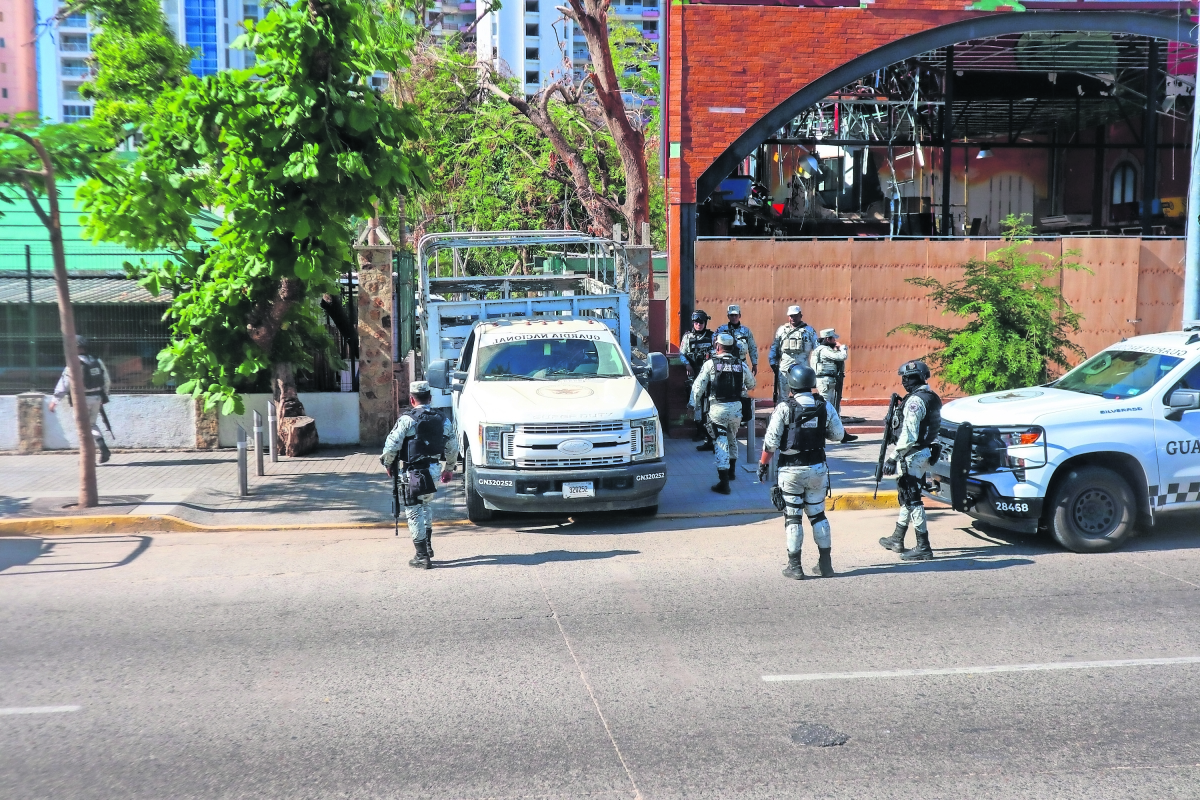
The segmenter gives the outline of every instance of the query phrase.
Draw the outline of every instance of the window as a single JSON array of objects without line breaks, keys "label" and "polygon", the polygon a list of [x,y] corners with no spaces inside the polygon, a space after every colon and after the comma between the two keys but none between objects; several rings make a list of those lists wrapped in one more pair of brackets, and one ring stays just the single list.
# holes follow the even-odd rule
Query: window
[{"label": "window", "polygon": [[538,0],[526,0],[525,5],[525,11],[528,13],[537,13],[539,10],[539,4]]},{"label": "window", "polygon": [[74,35],[62,34],[60,41],[60,50],[67,52],[86,52],[89,50],[88,37],[85,35]]},{"label": "window", "polygon": [[645,32],[657,32],[658,28],[658,21],[642,21],[642,30]]},{"label": "window", "polygon": [[0,37],[0,48],[2,48],[6,47],[5,40],[3,37]]},{"label": "window", "polygon": [[8,92],[7,88],[0,88],[0,98],[7,99],[8,97]]},{"label": "window", "polygon": [[536,23],[530,23],[525,25],[525,30],[526,36],[533,37],[539,36],[539,25]]},{"label": "window", "polygon": [[483,381],[583,379],[628,377],[629,373],[616,342],[564,337],[482,344],[479,350],[475,377]]},{"label": "window", "polygon": [[90,106],[84,105],[63,105],[63,118],[64,122],[76,122],[91,118],[92,110]]},{"label": "window", "polygon": [[64,28],[88,28],[87,14],[82,13],[73,13],[63,19],[60,26]]},{"label": "window", "polygon": [[539,73],[536,71],[527,71],[526,73],[525,80],[527,84],[535,84],[539,83]]},{"label": "window", "polygon": [[63,59],[61,63],[61,74],[65,77],[72,77],[85,78],[90,76],[90,71],[86,62],[80,59]]},{"label": "window", "polygon": [[1122,351],[1110,350],[1102,352],[1051,384],[1054,388],[1113,399],[1127,399],[1144,394],[1177,366],[1183,360],[1177,357],[1136,351]]},{"label": "window", "polygon": [[0,74],[6,73],[7,71],[7,63],[0,63]]},{"label": "window", "polygon": [[531,47],[525,49],[525,56],[526,60],[539,60],[539,48],[535,47]]},{"label": "window", "polygon": [[81,84],[79,83],[67,83],[63,85],[63,98],[66,100],[78,100],[82,99],[79,92]]},{"label": "window", "polygon": [[1136,189],[1137,179],[1135,167],[1128,162],[1117,166],[1114,170],[1112,176],[1112,205],[1136,202]]}]

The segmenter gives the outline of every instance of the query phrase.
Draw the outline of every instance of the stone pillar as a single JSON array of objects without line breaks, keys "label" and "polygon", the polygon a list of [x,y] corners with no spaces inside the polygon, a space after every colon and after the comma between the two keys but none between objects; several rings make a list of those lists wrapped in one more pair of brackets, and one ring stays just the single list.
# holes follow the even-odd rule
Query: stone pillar
[{"label": "stone pillar", "polygon": [[652,271],[652,247],[630,246],[625,249],[626,259],[626,285],[630,300],[630,309],[631,329],[636,342],[633,347],[635,357],[645,360],[649,353],[649,321],[650,283]]},{"label": "stone pillar", "polygon": [[355,245],[358,264],[359,411],[359,443],[365,446],[382,445],[396,419],[395,378],[393,372],[393,311],[394,307],[393,258],[394,247],[378,219],[373,219]]},{"label": "stone pillar", "polygon": [[195,406],[195,449],[200,450],[216,450],[219,446],[219,414],[218,407],[214,406],[211,410],[205,411],[204,406],[204,400],[194,400]]},{"label": "stone pillar", "polygon": [[29,392],[17,395],[18,437],[18,452],[25,454],[39,452],[43,450],[44,437],[43,432],[43,421],[44,395],[36,392]]}]

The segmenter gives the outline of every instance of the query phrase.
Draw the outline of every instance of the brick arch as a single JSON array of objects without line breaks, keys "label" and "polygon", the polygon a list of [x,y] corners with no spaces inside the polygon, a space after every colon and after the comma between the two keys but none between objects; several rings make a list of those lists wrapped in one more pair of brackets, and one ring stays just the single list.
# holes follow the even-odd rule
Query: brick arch
[{"label": "brick arch", "polygon": [[1142,13],[1113,11],[1074,12],[1048,12],[1009,13],[977,17],[943,25],[898,39],[853,59],[814,80],[781,103],[753,124],[726,148],[698,178],[695,199],[700,203],[764,140],[805,109],[858,78],[910,57],[964,41],[1038,31],[1083,31],[1133,34],[1194,44],[1198,40],[1195,27],[1178,25],[1178,19]]},{"label": "brick arch", "polygon": [[810,7],[840,4],[835,0],[807,0],[811,6],[718,5],[701,2],[668,6],[664,107],[670,292],[668,314],[669,338],[677,343],[695,301],[693,274],[697,204],[772,130],[822,96],[883,65],[948,44],[970,39],[1037,30],[1087,30],[1134,33],[1183,42],[1196,42],[1193,24],[1156,1],[1145,4],[1158,14],[1112,10],[1003,12],[995,13],[965,10],[963,0],[880,0],[858,7]]}]

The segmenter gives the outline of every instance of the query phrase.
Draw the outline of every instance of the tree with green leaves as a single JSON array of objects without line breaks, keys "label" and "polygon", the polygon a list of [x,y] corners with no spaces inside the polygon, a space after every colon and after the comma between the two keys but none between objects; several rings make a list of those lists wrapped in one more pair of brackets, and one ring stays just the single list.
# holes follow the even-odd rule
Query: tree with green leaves
[{"label": "tree with green leaves", "polygon": [[[277,402],[295,397],[294,369],[312,367],[314,352],[332,349],[317,305],[323,293],[338,295],[338,277],[350,260],[355,220],[373,217],[395,197],[428,186],[426,168],[409,146],[422,132],[413,110],[388,102],[368,81],[376,71],[395,72],[407,54],[380,41],[372,15],[355,0],[298,0],[274,4],[261,23],[246,22],[246,33],[233,44],[256,52],[255,66],[200,78],[189,76],[154,97],[140,122],[137,156],[116,180],[92,180],[80,190],[90,235],[141,250],[167,248],[179,254],[177,260],[140,265],[141,282],[153,293],[170,290],[171,343],[160,355],[156,380],[176,382],[178,392],[203,398],[207,409],[220,403],[223,414],[243,412],[238,388],[268,370]],[[214,231],[215,242],[204,245],[192,224],[192,215],[204,208],[218,209],[223,221]]]},{"label": "tree with green leaves", "polygon": [[79,507],[95,507],[98,501],[95,467],[95,442],[92,438],[72,305],[70,299],[57,184],[58,178],[75,179],[100,175],[113,167],[106,133],[93,124],[42,124],[34,113],[0,116],[0,219],[3,215],[3,205],[12,203],[22,194],[46,228],[51,247],[65,360],[70,380],[70,397],[80,448],[80,482],[78,502]]},{"label": "tree with green leaves", "polygon": [[972,258],[963,265],[963,279],[944,283],[931,276],[910,278],[907,282],[929,289],[929,300],[945,313],[967,320],[959,329],[912,323],[904,324],[888,333],[904,332],[927,338],[943,346],[927,357],[941,369],[939,377],[970,395],[1041,384],[1049,381],[1051,364],[1064,370],[1070,367],[1072,357],[1083,357],[1086,353],[1068,337],[1079,332],[1082,316],[1069,307],[1058,284],[1061,270],[1088,271],[1076,261],[1080,251],[1071,250],[1058,257],[1032,251],[1032,227],[1021,217],[1010,215],[1003,221],[1004,245],[983,259]]}]

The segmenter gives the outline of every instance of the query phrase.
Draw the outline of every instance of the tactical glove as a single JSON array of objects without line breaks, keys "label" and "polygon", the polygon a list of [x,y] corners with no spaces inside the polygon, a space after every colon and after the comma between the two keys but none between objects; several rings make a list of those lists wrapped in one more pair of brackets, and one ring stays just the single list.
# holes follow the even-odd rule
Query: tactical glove
[{"label": "tactical glove", "polygon": [[757,478],[760,483],[766,482],[769,472],[769,463],[759,463],[757,471]]},{"label": "tactical glove", "polygon": [[884,464],[883,474],[886,476],[893,476],[897,474],[897,461],[894,457],[886,460]]}]

